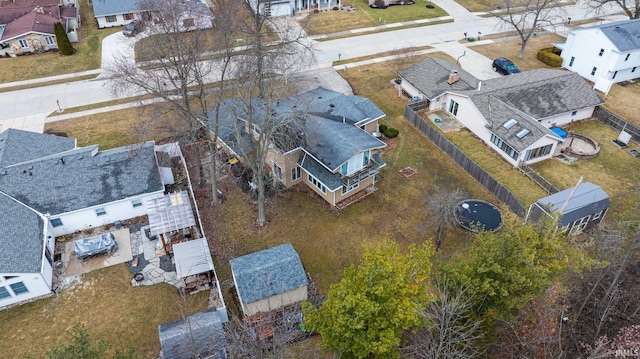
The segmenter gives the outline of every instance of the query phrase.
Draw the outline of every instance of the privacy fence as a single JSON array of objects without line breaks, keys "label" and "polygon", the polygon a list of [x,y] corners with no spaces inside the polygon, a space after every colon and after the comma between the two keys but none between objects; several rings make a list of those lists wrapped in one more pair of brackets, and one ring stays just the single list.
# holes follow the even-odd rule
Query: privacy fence
[{"label": "privacy fence", "polygon": [[512,193],[452,143],[442,135],[433,127],[418,115],[417,111],[424,109],[426,105],[426,100],[409,103],[405,108],[404,114],[405,118],[423,134],[459,165],[475,179],[491,192],[502,202],[508,206],[510,210],[520,216],[524,216],[526,211],[522,204],[518,201]]},{"label": "privacy fence", "polygon": [[605,109],[601,107],[596,107],[594,112],[593,117],[599,121],[615,130],[620,131],[624,131],[628,133],[632,136],[632,140],[637,143],[640,143],[640,127],[630,123],[624,119]]}]

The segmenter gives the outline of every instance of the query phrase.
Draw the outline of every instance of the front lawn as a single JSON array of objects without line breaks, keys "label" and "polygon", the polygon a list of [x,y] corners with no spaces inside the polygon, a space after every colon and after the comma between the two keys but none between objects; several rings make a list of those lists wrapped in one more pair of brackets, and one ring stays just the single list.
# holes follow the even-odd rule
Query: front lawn
[{"label": "front lawn", "polygon": [[553,68],[541,62],[536,57],[538,51],[543,48],[552,47],[552,43],[557,42],[561,42],[566,39],[553,33],[544,33],[535,37],[531,37],[527,43],[525,51],[525,55],[523,59],[518,58],[521,45],[520,37],[515,36],[492,39],[495,41],[488,44],[473,46],[470,48],[492,59],[498,57],[505,57],[512,61],[523,71],[531,70],[541,68]]}]

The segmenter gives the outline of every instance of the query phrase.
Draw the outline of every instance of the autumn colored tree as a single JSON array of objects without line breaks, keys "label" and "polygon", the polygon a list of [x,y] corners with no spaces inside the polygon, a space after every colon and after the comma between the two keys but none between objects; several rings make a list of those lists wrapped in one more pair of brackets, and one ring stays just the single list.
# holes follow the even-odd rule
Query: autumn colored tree
[{"label": "autumn colored tree", "polygon": [[341,281],[330,289],[326,302],[318,309],[307,302],[303,306],[305,313],[305,327],[310,330],[319,332],[323,339],[323,346],[337,353],[344,358],[398,358],[401,336],[408,329],[418,327],[423,319],[421,312],[432,298],[427,292],[430,275],[430,260],[433,250],[429,242],[419,246],[412,245],[406,254],[402,253],[398,245],[390,240],[385,240],[373,249],[365,248],[360,266],[347,268]]},{"label": "autumn colored tree", "polygon": [[571,271],[578,271],[589,264],[588,257],[576,243],[573,237],[567,237],[556,226],[556,221],[548,220],[537,223],[523,223],[514,214],[504,213],[504,225],[501,231],[495,233],[486,231],[479,233],[468,253],[458,255],[445,269],[458,284],[468,286],[470,293],[475,299],[477,311],[481,314],[490,309],[495,311],[499,316],[507,316],[512,310],[520,308],[555,282],[561,274]]},{"label": "autumn colored tree", "polygon": [[70,41],[68,37],[64,28],[60,22],[56,22],[54,25],[54,32],[56,37],[57,45],[61,55],[65,55],[65,56],[74,54],[75,50]]}]

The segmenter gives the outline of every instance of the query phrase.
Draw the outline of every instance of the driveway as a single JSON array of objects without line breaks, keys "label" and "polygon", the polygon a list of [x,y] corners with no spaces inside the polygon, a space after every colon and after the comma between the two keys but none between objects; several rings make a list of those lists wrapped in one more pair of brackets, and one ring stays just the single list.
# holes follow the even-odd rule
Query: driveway
[{"label": "driveway", "polygon": [[102,44],[102,49],[101,66],[103,73],[99,76],[105,76],[109,69],[113,68],[113,64],[120,61],[125,61],[133,65],[135,64],[135,43],[146,36],[145,32],[140,33],[134,37],[130,37],[124,36],[122,32],[120,31],[111,35],[110,35],[103,39]]}]

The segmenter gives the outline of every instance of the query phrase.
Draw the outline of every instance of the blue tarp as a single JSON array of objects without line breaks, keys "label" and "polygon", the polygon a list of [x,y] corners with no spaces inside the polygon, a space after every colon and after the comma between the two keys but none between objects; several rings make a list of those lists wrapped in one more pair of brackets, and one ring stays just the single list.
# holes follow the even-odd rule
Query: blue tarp
[{"label": "blue tarp", "polygon": [[562,138],[565,139],[567,135],[567,132],[563,130],[562,129],[557,127],[553,127],[552,129],[551,127],[551,131],[558,135]]}]

